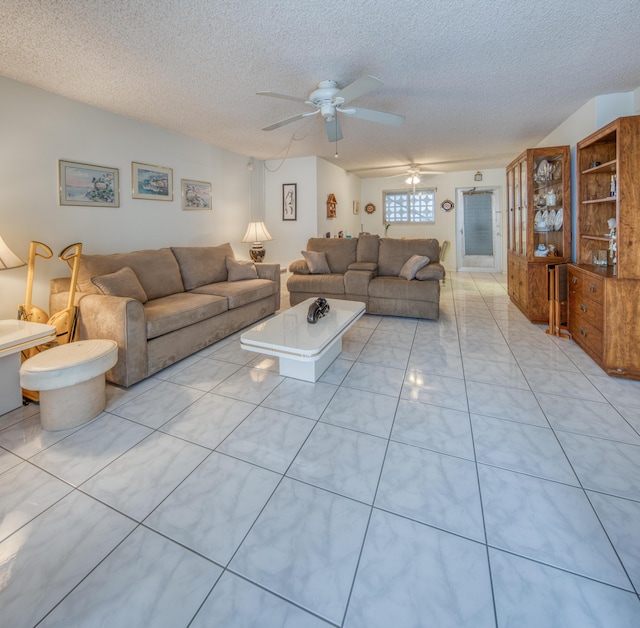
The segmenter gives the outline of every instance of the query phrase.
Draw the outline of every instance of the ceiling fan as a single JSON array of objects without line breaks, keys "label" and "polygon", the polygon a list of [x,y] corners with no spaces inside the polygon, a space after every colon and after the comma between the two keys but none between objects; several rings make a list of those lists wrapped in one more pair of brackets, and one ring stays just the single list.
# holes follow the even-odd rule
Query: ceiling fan
[{"label": "ceiling fan", "polygon": [[403,177],[407,185],[411,185],[415,194],[415,186],[420,183],[423,175],[443,174],[443,171],[429,170],[422,170],[415,164],[410,164],[405,172],[385,177],[388,178]]},{"label": "ceiling fan", "polygon": [[329,142],[337,142],[343,138],[340,124],[337,113],[341,113],[347,116],[391,126],[398,126],[404,122],[404,116],[358,107],[343,107],[347,103],[356,99],[383,85],[381,81],[370,75],[364,75],[340,90],[335,80],[325,80],[318,83],[317,87],[306,99],[299,97],[282,94],[272,91],[257,92],[258,95],[267,96],[300,102],[312,106],[314,110],[298,114],[265,127],[263,131],[270,131],[301,119],[320,113],[325,121],[325,126]]}]

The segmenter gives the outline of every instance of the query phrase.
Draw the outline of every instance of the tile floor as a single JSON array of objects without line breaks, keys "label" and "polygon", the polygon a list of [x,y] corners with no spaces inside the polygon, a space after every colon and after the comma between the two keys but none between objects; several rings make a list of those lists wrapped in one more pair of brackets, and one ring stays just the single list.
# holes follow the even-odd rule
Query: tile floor
[{"label": "tile floor", "polygon": [[640,619],[640,382],[608,378],[572,341],[549,337],[541,326],[530,325],[507,299],[503,276],[453,273],[442,290],[442,318],[437,322],[366,315],[347,335],[343,352],[316,385],[279,376],[275,360],[240,350],[236,335],[127,390],[109,386],[107,412],[79,429],[49,434],[40,430],[37,404],[0,416],[0,624],[11,627],[46,626],[385,627],[636,627]]}]

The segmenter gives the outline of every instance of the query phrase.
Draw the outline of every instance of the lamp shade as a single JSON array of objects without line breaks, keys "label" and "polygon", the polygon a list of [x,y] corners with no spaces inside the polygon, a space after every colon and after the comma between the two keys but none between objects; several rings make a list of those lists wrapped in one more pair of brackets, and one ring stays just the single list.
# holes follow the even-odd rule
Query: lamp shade
[{"label": "lamp shade", "polygon": [[15,268],[20,267],[26,265],[26,263],[14,254],[9,248],[0,235],[0,270]]},{"label": "lamp shade", "polygon": [[250,222],[246,232],[242,240],[243,243],[268,241],[273,240],[266,227],[263,222]]}]

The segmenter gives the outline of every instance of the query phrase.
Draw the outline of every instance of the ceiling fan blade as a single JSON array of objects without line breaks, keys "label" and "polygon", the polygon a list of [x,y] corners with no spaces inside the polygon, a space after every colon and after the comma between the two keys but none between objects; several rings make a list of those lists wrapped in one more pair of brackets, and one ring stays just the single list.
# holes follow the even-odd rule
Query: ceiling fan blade
[{"label": "ceiling fan blade", "polygon": [[335,96],[342,98],[345,103],[364,95],[383,85],[383,83],[378,79],[369,75],[364,75],[340,90]]},{"label": "ceiling fan blade", "polygon": [[256,93],[257,95],[274,97],[277,98],[306,103],[308,99],[295,96],[292,96],[271,91],[262,91]]},{"label": "ceiling fan blade", "polygon": [[293,122],[294,122],[310,115],[310,113],[303,113],[280,121],[266,127],[261,130],[265,131],[271,131]]},{"label": "ceiling fan blade", "polygon": [[337,117],[332,120],[325,120],[325,126],[329,142],[336,142],[343,139],[342,131],[341,130],[341,126]]},{"label": "ceiling fan blade", "polygon": [[404,122],[405,118],[404,116],[358,107],[351,107],[342,111],[346,115],[356,118],[386,125],[393,126],[399,126]]}]

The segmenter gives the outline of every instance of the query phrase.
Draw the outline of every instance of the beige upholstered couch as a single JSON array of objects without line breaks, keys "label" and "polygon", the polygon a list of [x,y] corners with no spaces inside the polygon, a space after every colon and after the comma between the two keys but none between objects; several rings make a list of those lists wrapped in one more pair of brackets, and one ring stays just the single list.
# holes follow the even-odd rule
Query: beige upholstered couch
[{"label": "beige upholstered couch", "polygon": [[[118,363],[107,374],[107,379],[115,384],[130,386],[187,356],[275,312],[280,307],[280,269],[278,264],[255,264],[236,261],[231,246],[226,244],[215,247],[175,247],[106,255],[82,255],[76,300],[79,310],[79,339],[100,338],[114,339],[118,344]],[[51,280],[50,310],[51,316],[67,306],[70,279]]]},{"label": "beige upholstered couch", "polygon": [[[439,245],[436,239],[403,239],[381,238],[375,235],[363,235],[358,238],[336,239],[314,238],[309,239],[306,252],[325,253],[329,272],[312,274],[309,261],[295,260],[288,268],[292,274],[287,281],[291,304],[294,305],[310,297],[320,297],[361,301],[365,303],[368,313],[432,319],[439,319],[440,280],[445,276],[445,269],[439,262]],[[413,255],[428,257],[430,262],[418,271],[413,279],[407,279],[399,276],[404,266]]]}]

